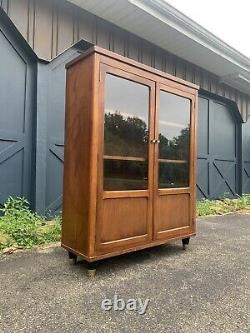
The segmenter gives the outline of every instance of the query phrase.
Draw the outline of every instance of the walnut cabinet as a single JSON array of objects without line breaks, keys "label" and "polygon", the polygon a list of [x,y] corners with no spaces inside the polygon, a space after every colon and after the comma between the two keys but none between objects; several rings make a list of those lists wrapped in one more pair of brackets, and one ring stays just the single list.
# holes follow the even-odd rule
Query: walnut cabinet
[{"label": "walnut cabinet", "polygon": [[161,244],[178,239],[188,241],[189,237],[195,234],[196,148],[196,128],[197,86],[157,70],[98,47],[93,47],[67,65],[66,120],[63,207],[62,246],[68,250],[71,256],[78,255],[91,262],[104,258]]}]

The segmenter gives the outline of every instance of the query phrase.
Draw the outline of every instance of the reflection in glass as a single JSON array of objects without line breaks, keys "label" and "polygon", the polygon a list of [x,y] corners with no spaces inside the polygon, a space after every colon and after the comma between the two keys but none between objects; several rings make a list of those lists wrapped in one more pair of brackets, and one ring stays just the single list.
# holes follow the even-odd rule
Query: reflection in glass
[{"label": "reflection in glass", "polygon": [[189,168],[187,163],[159,163],[159,188],[173,188],[188,187],[189,185]]},{"label": "reflection in glass", "polygon": [[104,190],[131,190],[148,189],[147,181],[148,177],[148,121],[149,99],[149,88],[143,85],[112,75],[108,74],[106,78],[105,95],[104,138]]},{"label": "reflection in glass", "polygon": [[113,189],[126,190],[131,189],[136,190],[147,189],[147,174],[148,172],[147,167],[147,163],[143,162],[132,161],[120,160],[104,160],[104,172],[105,176],[104,181],[104,189],[107,190],[115,190]]},{"label": "reflection in glass", "polygon": [[190,100],[161,90],[160,95],[159,126],[159,138],[160,142],[159,147],[159,188],[167,188],[171,187],[176,188],[189,186],[189,176],[190,132]]}]

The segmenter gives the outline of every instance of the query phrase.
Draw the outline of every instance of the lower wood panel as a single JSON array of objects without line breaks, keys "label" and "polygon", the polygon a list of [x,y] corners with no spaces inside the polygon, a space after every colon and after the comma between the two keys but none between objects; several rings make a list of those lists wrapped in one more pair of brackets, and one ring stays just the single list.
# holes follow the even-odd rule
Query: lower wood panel
[{"label": "lower wood panel", "polygon": [[149,226],[149,211],[148,198],[143,197],[139,198],[115,198],[102,200],[102,212],[101,219],[98,224],[100,228],[97,228],[97,238],[98,242],[97,247],[102,247],[119,246],[132,243],[146,239],[148,239],[150,233]]},{"label": "lower wood panel", "polygon": [[190,196],[189,192],[184,194],[174,194],[158,196],[156,206],[156,211],[155,230],[156,238],[161,238],[168,234],[168,232],[178,229],[184,228],[184,230],[191,226],[190,209]]}]

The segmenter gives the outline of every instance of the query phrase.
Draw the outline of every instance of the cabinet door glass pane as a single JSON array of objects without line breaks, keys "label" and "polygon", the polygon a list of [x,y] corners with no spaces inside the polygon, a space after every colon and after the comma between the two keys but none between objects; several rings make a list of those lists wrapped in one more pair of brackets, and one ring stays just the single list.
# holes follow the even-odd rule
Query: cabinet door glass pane
[{"label": "cabinet door glass pane", "polygon": [[149,106],[149,88],[141,84],[133,82],[123,78],[108,74],[106,78],[105,93],[104,146],[104,190],[140,190],[148,188],[148,140],[149,132],[148,128]]},{"label": "cabinet door glass pane", "polygon": [[159,158],[158,162],[159,166],[159,171],[158,184],[159,188],[170,188],[189,187],[189,165],[190,143],[190,109],[191,103],[189,99],[172,94],[164,91],[160,91],[159,125]]}]

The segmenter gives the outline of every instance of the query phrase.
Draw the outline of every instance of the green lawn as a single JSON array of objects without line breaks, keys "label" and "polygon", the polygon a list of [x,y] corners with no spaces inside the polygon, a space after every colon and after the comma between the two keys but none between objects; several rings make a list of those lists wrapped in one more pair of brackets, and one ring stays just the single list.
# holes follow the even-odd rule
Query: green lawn
[{"label": "green lawn", "polygon": [[61,220],[57,218],[49,222],[45,220],[45,218],[34,213],[29,208],[29,204],[24,198],[12,198],[10,197],[5,204],[3,209],[1,209],[3,216],[0,217],[0,251],[6,248],[29,248],[37,245],[41,245],[59,241],[61,232]]},{"label": "green lawn", "polygon": [[[58,217],[51,221],[46,221],[44,217],[32,212],[29,208],[29,203],[23,198],[10,198],[6,202],[3,209],[1,209],[3,215],[0,218],[0,251],[1,251],[7,248],[30,248],[34,246],[48,244],[59,241],[61,236],[61,219]],[[210,200],[197,201],[197,216],[223,215],[229,213],[237,212],[250,213],[250,195],[245,195],[236,199]]]},{"label": "green lawn", "polygon": [[224,215],[230,213],[239,212],[250,213],[250,195],[244,195],[236,199],[232,199],[212,200],[202,200],[197,202],[197,216]]}]

